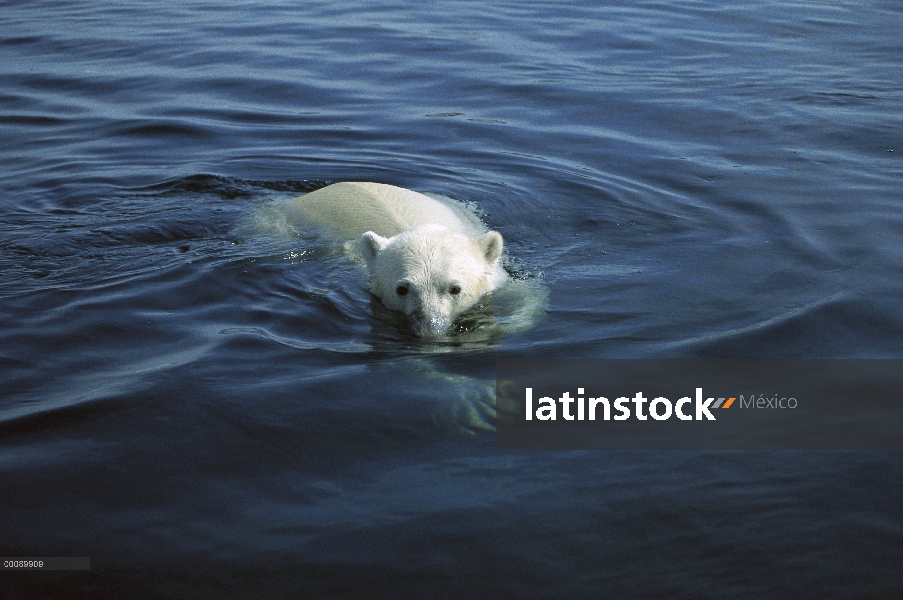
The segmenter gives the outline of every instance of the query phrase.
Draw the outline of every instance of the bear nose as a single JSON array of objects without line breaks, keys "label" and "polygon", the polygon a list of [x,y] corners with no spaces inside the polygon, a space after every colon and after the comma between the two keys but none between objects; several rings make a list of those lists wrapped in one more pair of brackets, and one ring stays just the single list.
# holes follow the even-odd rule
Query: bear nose
[{"label": "bear nose", "polygon": [[420,311],[416,311],[410,315],[410,323],[414,333],[419,337],[428,337],[432,338],[444,336],[451,325],[451,320],[445,315]]}]

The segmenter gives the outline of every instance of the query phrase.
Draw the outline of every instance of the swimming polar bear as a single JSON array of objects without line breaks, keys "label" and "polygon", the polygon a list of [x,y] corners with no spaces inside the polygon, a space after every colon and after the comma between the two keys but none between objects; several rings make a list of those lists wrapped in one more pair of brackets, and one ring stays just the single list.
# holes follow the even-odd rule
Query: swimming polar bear
[{"label": "swimming polar bear", "polygon": [[405,314],[414,333],[426,337],[442,337],[459,315],[476,304],[482,297],[507,283],[510,278],[502,266],[503,238],[498,232],[490,231],[473,215],[459,207],[407,189],[385,184],[362,182],[345,182],[333,184],[295,199],[295,207],[305,221],[325,227],[348,240],[356,240],[357,250],[369,269],[371,291],[388,308]]}]

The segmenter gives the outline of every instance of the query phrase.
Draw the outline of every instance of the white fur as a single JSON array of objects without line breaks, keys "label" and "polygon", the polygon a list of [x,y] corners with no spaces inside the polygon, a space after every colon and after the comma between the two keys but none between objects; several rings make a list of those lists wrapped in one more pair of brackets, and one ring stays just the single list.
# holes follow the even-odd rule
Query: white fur
[{"label": "white fur", "polygon": [[305,219],[329,228],[347,239],[358,238],[358,247],[370,274],[371,292],[380,298],[384,305],[407,315],[415,332],[420,335],[441,336],[448,330],[458,315],[477,303],[481,297],[506,283],[509,279],[501,264],[503,241],[499,233],[486,230],[480,221],[459,207],[412,191],[390,185],[373,183],[337,183],[296,199],[296,206]]}]

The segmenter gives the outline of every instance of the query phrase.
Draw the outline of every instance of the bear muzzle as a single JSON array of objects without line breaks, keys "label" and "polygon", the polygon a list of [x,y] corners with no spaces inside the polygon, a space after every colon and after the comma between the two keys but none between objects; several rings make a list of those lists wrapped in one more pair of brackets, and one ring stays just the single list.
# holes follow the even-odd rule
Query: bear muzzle
[{"label": "bear muzzle", "polygon": [[418,310],[408,315],[408,323],[413,333],[419,337],[432,338],[444,337],[447,333],[452,324],[452,319],[447,315],[440,312]]}]

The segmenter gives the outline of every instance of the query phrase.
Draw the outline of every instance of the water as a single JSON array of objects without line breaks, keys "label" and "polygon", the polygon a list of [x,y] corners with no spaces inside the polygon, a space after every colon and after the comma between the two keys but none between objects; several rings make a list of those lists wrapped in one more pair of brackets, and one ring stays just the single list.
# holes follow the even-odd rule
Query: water
[{"label": "water", "polygon": [[[416,2],[135,2],[0,2],[0,395],[0,550],[6,556],[91,556],[90,573],[2,573],[3,597],[266,598],[331,597],[895,597],[903,591],[903,461],[898,453],[501,453],[467,407],[480,406],[497,357],[901,357],[903,256],[903,12],[898,3],[824,1],[529,3]],[[260,207],[342,179],[378,181],[479,204],[488,224],[503,234],[516,271],[551,291],[545,318],[527,330],[445,346],[425,345],[404,335],[369,297],[361,269],[314,240],[248,234],[242,225]]]}]

